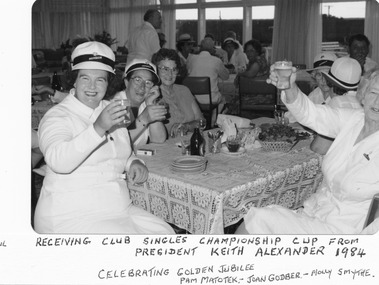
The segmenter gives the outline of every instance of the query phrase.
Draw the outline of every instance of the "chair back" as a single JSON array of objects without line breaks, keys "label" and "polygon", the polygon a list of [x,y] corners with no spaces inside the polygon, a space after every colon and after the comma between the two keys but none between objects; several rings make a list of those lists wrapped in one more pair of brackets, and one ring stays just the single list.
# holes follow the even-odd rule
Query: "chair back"
[{"label": "chair back", "polygon": [[[197,101],[200,108],[207,121],[207,129],[212,128],[212,115],[214,108],[216,111],[216,118],[217,116],[217,104],[212,103],[212,97],[211,88],[210,77],[204,77],[186,76],[182,81],[183,85],[188,87],[194,96]],[[203,104],[199,102],[197,96],[199,95],[208,96],[209,100],[209,103]]]},{"label": "chair back", "polygon": [[182,84],[188,87],[193,95],[199,95],[210,94],[210,99],[211,97],[211,93],[210,78],[208,77],[196,77],[188,76],[183,79]]},{"label": "chair back", "polygon": [[277,97],[277,89],[274,85],[266,83],[267,76],[252,78],[243,77],[239,77],[239,112],[241,116],[241,111],[255,111],[253,110],[262,111],[274,111],[276,103]]}]

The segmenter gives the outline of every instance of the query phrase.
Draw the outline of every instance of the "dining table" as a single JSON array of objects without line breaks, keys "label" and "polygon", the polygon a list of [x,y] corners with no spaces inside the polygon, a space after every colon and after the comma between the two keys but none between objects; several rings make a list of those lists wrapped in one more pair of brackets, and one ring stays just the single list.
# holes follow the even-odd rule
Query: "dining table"
[{"label": "dining table", "polygon": [[[128,184],[133,204],[192,234],[224,234],[224,229],[239,222],[246,214],[251,207],[263,207],[274,204],[283,206],[290,209],[298,209],[308,197],[316,191],[322,179],[321,164],[323,157],[309,149],[311,138],[299,142],[289,152],[269,151],[258,148],[249,149],[235,153],[229,153],[225,151],[218,153],[205,153],[206,167],[204,171],[197,173],[173,170],[172,163],[183,157],[180,146],[180,137],[170,138],[163,144],[151,143],[138,147],[144,150],[142,155],[137,154],[137,157],[143,160],[149,170],[149,176],[146,182],[140,185]],[[262,117],[251,121],[257,126],[274,123],[274,119]],[[302,129],[300,125],[296,123],[291,126]]]}]

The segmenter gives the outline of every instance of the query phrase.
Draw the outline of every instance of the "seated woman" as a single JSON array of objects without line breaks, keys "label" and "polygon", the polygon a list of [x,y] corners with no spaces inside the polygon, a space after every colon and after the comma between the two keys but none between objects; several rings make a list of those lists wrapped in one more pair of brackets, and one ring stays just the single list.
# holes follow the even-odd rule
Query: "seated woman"
[{"label": "seated woman", "polygon": [[162,121],[166,119],[167,109],[163,106],[155,104],[156,99],[160,96],[158,84],[160,80],[155,67],[150,61],[143,59],[134,59],[126,66],[123,78],[125,87],[124,90],[116,94],[113,98],[127,99],[131,102],[131,106],[135,117],[134,123],[128,127],[132,141],[134,146],[140,145],[148,143],[148,141],[156,143],[164,143],[167,137],[167,132]]},{"label": "seated woman", "polygon": [[201,111],[194,97],[190,91],[186,86],[175,84],[176,77],[180,66],[180,59],[176,51],[172,49],[167,49],[163,48],[153,55],[152,60],[158,68],[158,73],[162,82],[160,88],[164,100],[169,106],[169,111],[170,115],[165,124],[165,125],[171,136],[176,136],[181,129],[185,132],[191,131],[199,125],[200,119],[205,120]]},{"label": "seated woman", "polygon": [[162,220],[132,204],[125,178],[125,172],[130,183],[143,183],[148,178],[148,170],[142,161],[133,156],[127,129],[120,124],[123,120],[126,113],[125,107],[116,102],[103,101],[109,83],[114,73],[115,55],[109,47],[101,43],[93,41],[77,45],[72,54],[72,72],[77,73],[75,87],[61,103],[51,108],[42,119],[39,128],[39,145],[47,165],[46,173],[35,213],[35,230],[39,233],[97,234],[101,233],[114,234],[174,234],[172,228]]},{"label": "seated woman", "polygon": [[248,62],[248,59],[245,53],[241,52],[238,51],[239,47],[239,43],[234,39],[230,37],[229,37],[224,40],[224,41],[222,45],[222,49],[226,51],[227,55],[227,62],[225,65],[231,74],[236,73],[238,73],[244,71]]},{"label": "seated woman", "polygon": [[244,44],[244,51],[248,59],[248,63],[245,71],[238,73],[236,77],[234,82],[236,87],[238,87],[239,77],[245,77],[252,78],[267,75],[269,74],[269,67],[266,59],[264,55],[264,51],[259,41],[252,39]]},{"label": "seated woman", "polygon": [[[255,234],[356,234],[362,232],[364,224],[372,198],[379,188],[379,69],[368,78],[360,83],[357,95],[364,109],[333,108],[327,105],[317,105],[312,102],[300,90],[295,83],[296,73],[291,73],[291,88],[282,92],[282,100],[300,123],[324,135],[335,138],[330,149],[323,159],[322,168],[324,179],[318,190],[304,202],[304,208],[296,212],[277,205],[260,208],[251,208],[247,214],[244,221],[236,231],[239,235],[244,233]],[[269,81],[274,85],[278,83],[278,78],[272,65]]]}]

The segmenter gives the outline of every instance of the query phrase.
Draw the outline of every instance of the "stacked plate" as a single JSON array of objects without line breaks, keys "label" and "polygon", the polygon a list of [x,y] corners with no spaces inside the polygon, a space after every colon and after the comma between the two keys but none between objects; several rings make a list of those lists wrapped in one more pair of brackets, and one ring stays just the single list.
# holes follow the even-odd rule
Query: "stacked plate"
[{"label": "stacked plate", "polygon": [[184,173],[188,173],[195,174],[203,172],[205,170],[207,161],[204,157],[200,156],[183,156],[175,159],[170,166],[170,169],[175,172]]}]

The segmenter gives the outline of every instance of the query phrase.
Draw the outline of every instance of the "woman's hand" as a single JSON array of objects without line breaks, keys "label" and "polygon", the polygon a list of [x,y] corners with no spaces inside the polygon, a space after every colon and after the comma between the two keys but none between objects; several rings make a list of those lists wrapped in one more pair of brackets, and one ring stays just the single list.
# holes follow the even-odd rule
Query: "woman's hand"
[{"label": "woman's hand", "polygon": [[152,105],[154,105],[156,100],[160,95],[159,87],[157,86],[153,86],[148,93],[145,98],[145,102],[147,106]]},{"label": "woman's hand", "polygon": [[122,122],[124,119],[127,112],[126,110],[126,106],[123,106],[118,103],[120,102],[114,102],[114,101],[105,107],[96,120],[94,124],[94,127],[96,131],[101,137],[112,127]]},{"label": "woman's hand", "polygon": [[[269,84],[273,84],[271,85],[277,86],[278,80],[278,76],[275,70],[275,66],[274,64],[270,66],[270,71],[269,78],[265,81]],[[297,71],[296,67],[292,67],[292,73],[290,77],[290,84],[291,88],[295,83],[296,79],[296,71]]]},{"label": "woman's hand", "polygon": [[186,135],[188,133],[189,129],[189,128],[188,124],[184,123],[174,123],[171,128],[170,131],[170,136],[174,138],[175,136],[176,138],[179,134],[183,133],[183,135]]},{"label": "woman's hand", "polygon": [[[295,82],[296,80],[296,71],[297,71],[296,67],[292,67],[292,73],[290,77],[290,88],[280,92],[285,92],[286,96],[286,102],[283,103],[291,103],[295,101],[298,95],[298,88]],[[269,84],[271,84],[277,87],[278,81],[279,80],[277,72],[275,70],[275,66],[274,64],[270,66],[270,73],[269,78],[265,81]]]},{"label": "woman's hand", "polygon": [[131,163],[128,174],[129,180],[133,185],[143,183],[147,180],[148,176],[148,172],[149,173],[147,168],[142,162],[138,160],[135,160]]},{"label": "woman's hand", "polygon": [[148,124],[158,121],[162,121],[166,119],[167,111],[166,107],[161,105],[148,105],[141,114],[140,116],[139,116],[142,121]]}]

